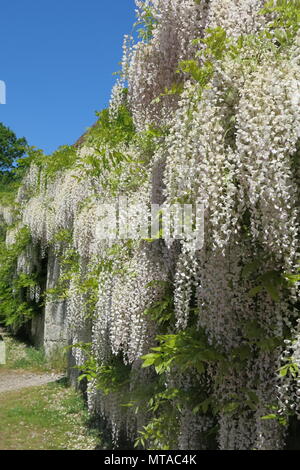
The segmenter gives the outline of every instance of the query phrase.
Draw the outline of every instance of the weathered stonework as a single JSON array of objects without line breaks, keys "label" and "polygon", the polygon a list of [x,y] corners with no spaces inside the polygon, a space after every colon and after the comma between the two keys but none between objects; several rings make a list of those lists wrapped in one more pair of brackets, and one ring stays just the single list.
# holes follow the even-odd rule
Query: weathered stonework
[{"label": "weathered stonework", "polygon": [[[44,346],[47,357],[55,351],[67,345],[67,336],[66,313],[66,304],[64,301],[52,302],[47,301],[45,308],[44,331]],[[51,252],[49,253],[48,261],[47,278],[46,289],[50,289],[54,288],[58,280],[60,271],[59,259]]]}]

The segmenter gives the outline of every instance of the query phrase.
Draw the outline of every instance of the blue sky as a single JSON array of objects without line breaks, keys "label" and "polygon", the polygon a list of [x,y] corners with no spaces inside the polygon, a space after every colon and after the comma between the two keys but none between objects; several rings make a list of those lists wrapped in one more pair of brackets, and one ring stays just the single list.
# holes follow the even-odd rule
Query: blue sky
[{"label": "blue sky", "polygon": [[5,81],[7,90],[6,105],[0,105],[0,121],[15,131],[18,137],[25,136],[30,144],[43,149],[47,155],[61,145],[74,143],[96,119],[95,112],[107,106],[111,89],[116,79],[112,74],[120,69],[119,64],[121,59],[123,36],[131,32],[135,17],[135,5],[133,0],[2,0],[0,6],[0,80]]}]

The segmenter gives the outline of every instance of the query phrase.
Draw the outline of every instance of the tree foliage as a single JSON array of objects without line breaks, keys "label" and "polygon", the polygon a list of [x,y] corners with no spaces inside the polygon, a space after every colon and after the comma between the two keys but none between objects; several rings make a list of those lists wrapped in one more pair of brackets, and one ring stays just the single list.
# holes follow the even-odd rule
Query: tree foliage
[{"label": "tree foliage", "polygon": [[17,138],[16,134],[8,127],[7,127],[2,123],[0,123],[0,170],[1,172],[9,170],[16,165],[17,160],[21,159],[25,155],[27,146],[27,142],[25,138]]}]

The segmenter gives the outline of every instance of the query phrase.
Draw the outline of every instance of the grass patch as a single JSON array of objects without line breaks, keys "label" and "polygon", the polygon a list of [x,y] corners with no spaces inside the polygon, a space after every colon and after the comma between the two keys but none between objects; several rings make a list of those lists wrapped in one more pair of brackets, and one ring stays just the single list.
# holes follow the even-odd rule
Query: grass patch
[{"label": "grass patch", "polygon": [[51,371],[60,372],[64,372],[67,366],[66,353],[65,348],[58,349],[52,353],[50,357],[46,358],[45,352],[42,348],[38,349],[34,347],[17,340],[16,338],[9,336],[5,336],[6,352],[6,364],[0,365],[0,369],[16,369],[29,370],[39,372],[47,372]]},{"label": "grass patch", "polygon": [[11,368],[16,369],[26,369],[30,368],[35,369],[41,369],[45,368],[46,364],[46,360],[45,355],[43,350],[39,350],[32,347],[27,347],[25,350],[24,357],[22,357],[14,361],[12,357],[12,359],[11,363],[10,361]]},{"label": "grass patch", "polygon": [[12,392],[0,394],[0,450],[90,450],[100,446],[101,441],[98,431],[90,429],[88,425],[89,419],[87,410],[81,394],[72,388],[66,386],[64,380],[43,386],[24,389]]}]

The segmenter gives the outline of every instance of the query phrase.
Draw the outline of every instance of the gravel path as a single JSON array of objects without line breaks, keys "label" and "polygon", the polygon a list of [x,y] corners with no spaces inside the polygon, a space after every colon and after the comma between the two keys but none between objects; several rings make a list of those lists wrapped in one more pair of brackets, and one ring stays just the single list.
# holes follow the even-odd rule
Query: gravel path
[{"label": "gravel path", "polygon": [[[64,377],[65,376],[61,374],[49,373],[42,373],[20,370],[11,370],[3,368],[3,370],[0,365],[0,393],[12,391],[35,386],[43,385],[52,382],[54,382]],[[5,330],[0,327],[0,337],[4,338],[9,336]]]},{"label": "gravel path", "polygon": [[51,373],[47,374],[43,373],[38,373],[19,371],[12,370],[12,371],[3,370],[3,372],[0,368],[0,393],[2,393],[21,389],[36,386],[43,385],[60,379],[64,376],[57,374]]}]

